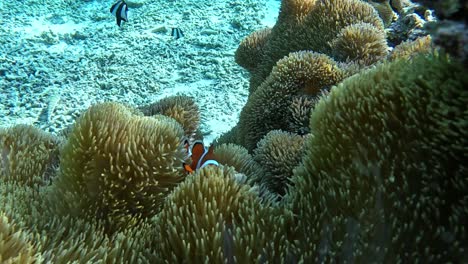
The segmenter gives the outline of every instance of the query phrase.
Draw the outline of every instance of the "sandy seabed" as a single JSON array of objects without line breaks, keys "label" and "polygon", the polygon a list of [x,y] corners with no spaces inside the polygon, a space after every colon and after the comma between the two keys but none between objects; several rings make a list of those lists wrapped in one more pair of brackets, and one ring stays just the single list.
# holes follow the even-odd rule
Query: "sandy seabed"
[{"label": "sandy seabed", "polygon": [[[58,133],[71,124],[89,106],[98,102],[115,101],[134,106],[141,106],[171,95],[182,94],[193,97],[201,109],[202,119],[201,129],[208,143],[237,124],[240,110],[246,102],[248,94],[248,73],[234,62],[234,53],[242,39],[254,30],[274,25],[280,4],[280,0],[169,1],[129,0],[129,22],[119,28],[109,11],[112,1],[75,1],[61,0],[49,1],[28,0],[24,1],[0,1],[0,86],[0,128],[20,123],[33,124],[51,133]],[[183,30],[185,37],[175,40],[170,35],[170,31],[174,26]]]}]

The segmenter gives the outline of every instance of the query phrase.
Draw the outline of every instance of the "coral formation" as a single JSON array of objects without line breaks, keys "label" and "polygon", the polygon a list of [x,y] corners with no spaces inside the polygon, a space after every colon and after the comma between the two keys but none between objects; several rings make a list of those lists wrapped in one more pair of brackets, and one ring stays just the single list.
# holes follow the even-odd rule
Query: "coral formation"
[{"label": "coral formation", "polygon": [[145,106],[139,108],[145,116],[164,115],[170,117],[174,119],[182,125],[184,132],[187,137],[192,138],[196,133],[199,127],[200,121],[200,112],[198,107],[192,98],[188,96],[182,95],[177,95],[164,98],[155,103]]},{"label": "coral formation", "polygon": [[314,107],[317,102],[328,93],[327,90],[322,90],[318,96],[308,96],[300,95],[292,97],[291,103],[288,108],[288,114],[286,117],[287,126],[289,130],[294,132],[300,135],[305,135],[310,132],[309,125],[309,120],[310,114]]},{"label": "coral formation", "polygon": [[255,162],[252,157],[244,147],[233,144],[223,144],[217,145],[214,149],[214,155],[217,161],[225,166],[230,166],[234,168],[236,172],[244,174],[247,178],[247,182],[252,183],[258,182],[260,177],[264,173],[261,168],[260,165]]},{"label": "coral formation", "polygon": [[394,12],[390,3],[390,0],[370,0],[366,1],[369,2],[377,11],[385,26],[388,26],[394,20],[395,16]]},{"label": "coral formation", "polygon": [[184,134],[182,129],[176,121],[170,118],[161,116],[157,118],[137,116],[129,109],[121,105],[113,103],[105,103],[90,107],[76,123],[70,134],[61,154],[60,165],[60,173],[53,183],[53,187],[50,195],[51,205],[59,215],[69,215],[101,219],[107,223],[111,228],[130,221],[134,217],[140,218],[150,217],[158,212],[162,201],[169,191],[185,178],[181,168],[185,157],[181,141]]},{"label": "coral formation", "polygon": [[390,0],[391,7],[395,10],[396,10],[396,12],[400,14],[401,13],[405,10],[403,9],[406,8],[410,6],[411,5],[411,1],[409,0]]},{"label": "coral formation", "polygon": [[464,226],[468,218],[468,208],[466,150],[468,146],[468,118],[467,114],[468,96],[468,78],[462,66],[443,55],[420,55],[409,61],[404,59],[379,65],[375,68],[351,77],[332,89],[329,96],[318,103],[312,113],[310,123],[311,135],[307,142],[303,165],[297,170],[292,179],[295,187],[291,190],[288,197],[298,221],[298,251],[306,262],[326,262],[338,259],[344,262],[376,263],[409,261],[436,262],[458,262],[466,257],[468,235]]},{"label": "coral formation", "polygon": [[0,262],[7,264],[19,263],[23,264],[34,263],[38,263],[42,260],[40,254],[37,254],[36,251],[26,238],[28,238],[28,234],[24,232],[16,230],[15,226],[9,218],[2,212],[0,212]]},{"label": "coral formation", "polygon": [[[231,135],[231,142],[242,145],[250,151],[256,147],[257,141],[271,130],[276,129],[281,129],[291,132],[299,132],[297,131],[291,131],[288,127],[289,121],[287,117],[291,115],[289,108],[297,96],[319,96],[323,90],[341,81],[346,75],[345,71],[341,69],[335,61],[326,55],[312,52],[295,52],[286,57],[278,62],[265,82],[252,93],[246,105],[240,115],[240,120],[235,135]],[[223,142],[223,137],[219,142]]]},{"label": "coral formation", "polygon": [[[159,259],[155,251],[155,247],[152,243],[154,234],[147,232],[154,229],[148,222],[139,222],[137,226],[134,219],[126,225],[126,229],[114,234],[108,234],[102,221],[98,219],[84,219],[77,217],[56,215],[53,211],[49,210],[50,204],[47,203],[47,196],[50,191],[51,186],[43,186],[35,188],[11,182],[0,182],[0,206],[8,217],[18,223],[17,230],[27,230],[23,236],[41,258],[41,263],[69,263],[78,261],[82,263],[88,262],[123,263],[154,263]],[[4,257],[3,253],[0,252],[0,256]]]},{"label": "coral formation", "polygon": [[385,33],[372,25],[367,23],[356,23],[342,29],[335,39],[331,43],[333,57],[339,61],[348,62],[354,62],[365,66],[373,64],[385,58],[388,52],[388,48]]},{"label": "coral formation", "polygon": [[41,228],[34,237],[37,247],[40,248],[45,262],[50,263],[69,263],[79,260],[80,263],[94,263],[98,262],[109,263],[157,263],[158,257],[155,251],[155,247],[148,236],[152,227],[145,223],[142,223],[137,226],[132,226],[122,231],[112,235],[107,235],[104,227],[101,226],[98,221],[90,223],[81,219],[69,217],[50,217],[46,226],[43,220]]},{"label": "coral formation", "polygon": [[44,132],[30,125],[18,125],[13,127],[5,129],[0,129],[0,146],[1,150],[0,163],[0,177],[4,181],[13,181],[21,184],[25,184],[31,186],[37,184],[43,184],[53,171],[58,160],[58,148],[59,142],[55,137]]},{"label": "coral formation", "polygon": [[[459,58],[465,65],[468,65],[468,29],[466,17],[468,10],[468,6],[459,0],[439,0],[435,1],[415,0],[414,2],[422,3],[424,6],[412,3],[407,1],[391,1],[392,6],[397,10],[400,15],[397,21],[391,25],[387,31],[387,37],[390,46],[395,46],[406,40],[411,41],[430,34],[435,46],[442,47],[455,58]],[[435,11],[436,17],[432,16]]]},{"label": "coral formation", "polygon": [[[252,73],[251,93],[237,126],[218,141],[241,144],[216,144],[214,154],[220,166],[209,166],[187,176],[183,173],[182,164],[187,157],[181,139],[194,137],[200,122],[199,109],[189,97],[177,96],[140,108],[142,112],[114,103],[98,104],[87,110],[66,133],[67,140],[58,152],[58,140],[32,127],[21,126],[0,130],[0,262],[11,263],[173,263],[196,262],[225,263],[316,263],[339,262],[375,263],[426,262],[467,263],[468,234],[464,224],[468,221],[468,168],[466,164],[468,144],[468,74],[456,58],[434,53],[430,36],[397,45],[388,57],[382,22],[371,5],[355,0],[283,0],[278,21],[274,28],[255,32],[242,42],[236,53],[236,61]],[[401,13],[411,12],[407,0],[374,0]],[[60,168],[55,176],[56,158],[59,154]]]},{"label": "coral formation", "polygon": [[266,28],[254,32],[244,39],[243,39],[235,53],[235,59],[236,63],[250,71],[254,70],[258,65],[262,58],[265,46],[268,40],[271,33],[271,28]]},{"label": "coral formation", "polygon": [[468,5],[466,1],[458,0],[438,0],[434,1],[420,0],[415,0],[415,2],[419,2],[428,7],[433,8],[437,16],[442,21],[435,22],[427,25],[429,31],[433,37],[434,44],[444,48],[449,53],[455,57],[458,58],[464,63],[465,67],[468,67],[468,22],[466,14],[468,13]]},{"label": "coral formation", "polygon": [[258,143],[258,145],[254,152],[254,158],[256,162],[262,166],[265,172],[261,178],[261,183],[266,185],[269,190],[280,195],[284,195],[290,183],[290,179],[293,173],[294,168],[300,163],[302,157],[303,151],[304,137],[279,130],[272,130],[261,139]]},{"label": "coral formation", "polygon": [[403,58],[410,59],[411,57],[421,53],[429,53],[433,50],[433,46],[431,37],[429,36],[424,36],[426,37],[421,37],[413,41],[407,41],[403,42],[394,48],[389,56],[389,60],[395,60],[399,58]]},{"label": "coral formation", "polygon": [[386,27],[385,31],[387,40],[387,46],[394,47],[404,41],[416,39],[428,35],[425,25],[435,19],[432,15],[432,12],[426,8],[413,3],[408,0],[365,0],[376,8],[384,21]]},{"label": "coral formation", "polygon": [[256,193],[247,185],[239,184],[236,180],[232,168],[220,166],[221,167],[206,167],[187,177],[168,197],[161,212],[157,218],[159,237],[159,251],[167,262],[176,263],[188,262],[231,263],[253,263],[261,261],[276,261],[287,258],[286,220],[291,218],[288,212],[275,213],[276,208],[263,207]]},{"label": "coral formation", "polygon": [[[328,43],[336,38],[343,28],[358,23],[367,23],[373,26],[379,31],[383,31],[383,26],[382,21],[372,6],[364,2],[357,0],[310,1],[286,0],[282,0],[279,17],[277,22],[268,35],[268,41],[263,45],[259,54],[252,54],[252,49],[248,49],[248,54],[244,55],[242,53],[245,49],[243,45],[236,53],[236,57],[245,57],[250,56],[258,59],[260,61],[254,64],[258,66],[252,70],[251,63],[247,69],[251,73],[250,90],[251,93],[265,80],[278,60],[292,52],[297,51],[305,50],[323,53],[328,55],[332,55],[332,49]],[[256,34],[251,34],[243,43],[255,43]]]},{"label": "coral formation", "polygon": [[449,53],[454,57],[462,61],[468,69],[468,26],[467,22],[449,20],[447,21],[443,21],[439,23],[435,23],[431,25],[428,25],[429,30],[431,33],[433,41],[436,46],[444,48],[445,51]]}]

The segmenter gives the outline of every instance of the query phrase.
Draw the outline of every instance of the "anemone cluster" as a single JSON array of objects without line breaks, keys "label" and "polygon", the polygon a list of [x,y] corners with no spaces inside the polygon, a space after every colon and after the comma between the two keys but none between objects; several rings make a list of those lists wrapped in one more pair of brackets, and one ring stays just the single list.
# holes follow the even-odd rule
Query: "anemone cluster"
[{"label": "anemone cluster", "polygon": [[[354,38],[345,41],[365,44],[367,40],[383,39],[384,25],[372,6],[360,0],[308,1],[292,0],[282,0],[278,21],[272,29],[262,29],[253,33],[242,41],[235,55],[236,62],[251,73],[250,91],[253,92],[268,76],[277,62],[291,52],[302,51],[312,51],[336,58],[332,56],[334,49],[330,43],[337,38],[346,38],[347,35],[339,34],[347,27],[355,24],[366,23],[371,29],[373,36],[354,34]],[[380,45],[360,53],[360,55],[377,58],[363,60],[360,56],[347,56],[343,53],[340,58],[346,61],[365,61],[372,62],[388,51],[386,45]]]},{"label": "anemone cluster", "polygon": [[468,79],[460,64],[454,64],[445,55],[417,56],[412,61],[400,60],[382,65],[347,79],[333,89],[327,99],[319,102],[311,116],[311,135],[306,144],[306,152],[292,179],[294,186],[288,198],[299,220],[299,235],[301,240],[307,241],[303,248],[305,259],[314,260],[352,259],[359,262],[398,262],[407,258],[429,262],[457,261],[466,258],[464,250],[467,245],[467,233],[462,223],[467,219],[466,209],[468,168],[463,161],[466,156],[467,136],[467,123],[466,107]]},{"label": "anemone cluster", "polygon": [[[184,142],[193,140],[199,128],[200,116],[198,107],[189,96],[173,96],[137,109],[116,103],[97,104],[86,110],[60,139],[30,126],[21,125],[0,130],[0,261],[4,263],[309,263],[336,262],[383,263],[420,262],[424,263],[467,262],[468,234],[465,225],[468,220],[468,89],[468,75],[462,61],[434,47],[429,36],[404,42],[388,53],[384,29],[384,16],[378,6],[390,6],[393,10],[404,7],[405,1],[345,1],[283,0],[277,26],[251,34],[240,45],[235,59],[252,74],[249,98],[236,127],[215,143],[213,156],[221,165],[205,167],[187,175],[181,165],[189,160]],[[290,32],[300,32],[307,40],[300,39]]]}]

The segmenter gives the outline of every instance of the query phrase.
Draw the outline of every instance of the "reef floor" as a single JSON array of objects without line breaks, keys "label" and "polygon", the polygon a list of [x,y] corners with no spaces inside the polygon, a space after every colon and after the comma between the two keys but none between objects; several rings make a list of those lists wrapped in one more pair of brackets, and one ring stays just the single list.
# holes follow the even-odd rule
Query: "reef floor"
[{"label": "reef floor", "polygon": [[[167,96],[182,94],[192,96],[201,109],[202,119],[202,133],[208,143],[236,124],[240,110],[246,102],[248,93],[248,74],[234,62],[234,52],[243,38],[257,29],[274,24],[279,7],[280,0],[213,1],[167,1],[129,0],[128,22],[120,28],[116,25],[115,19],[109,11],[111,2],[107,1],[72,1],[64,0],[46,1],[28,0],[24,1],[1,1],[0,56],[0,126],[4,127],[21,123],[34,124],[44,130],[56,134],[69,125],[89,106],[98,102],[115,101],[137,106],[149,104]],[[181,28],[186,36],[177,40],[171,37],[171,28]]]}]

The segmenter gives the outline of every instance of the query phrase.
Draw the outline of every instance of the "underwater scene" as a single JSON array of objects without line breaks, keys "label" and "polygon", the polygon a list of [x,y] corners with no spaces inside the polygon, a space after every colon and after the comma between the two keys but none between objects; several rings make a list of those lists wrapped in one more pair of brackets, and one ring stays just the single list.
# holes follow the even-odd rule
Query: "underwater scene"
[{"label": "underwater scene", "polygon": [[0,263],[435,263],[468,263],[468,3],[463,0],[165,0],[34,0],[12,1],[0,0]]}]

